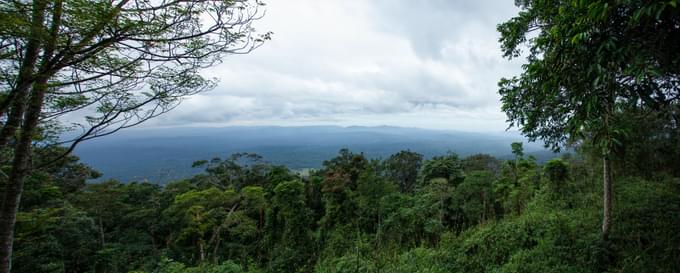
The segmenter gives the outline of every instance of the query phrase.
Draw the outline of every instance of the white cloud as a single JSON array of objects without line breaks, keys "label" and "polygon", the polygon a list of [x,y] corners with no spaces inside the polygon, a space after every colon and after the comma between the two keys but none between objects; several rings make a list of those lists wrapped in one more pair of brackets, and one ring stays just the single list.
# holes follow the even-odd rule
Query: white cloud
[{"label": "white cloud", "polygon": [[374,1],[344,0],[268,0],[267,15],[255,25],[260,30],[274,32],[273,40],[248,55],[230,56],[220,65],[205,72],[206,76],[220,78],[220,84],[216,89],[190,98],[171,112],[150,122],[150,126],[255,124],[260,125],[300,125],[323,124],[352,125],[387,125],[453,129],[476,131],[499,131],[505,129],[505,117],[500,111],[496,84],[501,76],[510,76],[518,72],[519,63],[502,60],[495,25],[517,13],[511,1],[455,1],[435,0],[423,1],[379,0]]}]

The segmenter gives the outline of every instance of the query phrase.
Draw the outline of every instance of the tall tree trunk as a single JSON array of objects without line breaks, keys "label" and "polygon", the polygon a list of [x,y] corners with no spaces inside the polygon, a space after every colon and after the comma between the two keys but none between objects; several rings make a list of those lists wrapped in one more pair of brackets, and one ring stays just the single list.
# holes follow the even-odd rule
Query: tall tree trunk
[{"label": "tall tree trunk", "polygon": [[200,264],[204,264],[203,263],[205,259],[205,247],[204,243],[202,239],[199,239],[199,250],[200,260]]},{"label": "tall tree trunk", "polygon": [[0,210],[0,272],[5,273],[9,273],[11,268],[11,258],[13,245],[14,229],[19,202],[23,188],[23,176],[27,173],[28,153],[30,153],[30,147],[28,152],[22,149],[15,155],[10,176],[6,184],[3,199],[2,206]]},{"label": "tall tree trunk", "polygon": [[215,264],[219,264],[219,255],[218,257],[220,242],[221,244],[220,237],[221,229],[222,228],[218,229],[216,236],[217,236],[215,241],[212,256],[213,254],[213,261]]},{"label": "tall tree trunk", "polygon": [[612,202],[612,192],[611,169],[611,163],[609,159],[605,156],[603,159],[603,214],[602,231],[602,235],[604,240],[608,240],[609,235],[611,226]]},{"label": "tall tree trunk", "polygon": [[5,148],[9,140],[15,133],[22,121],[26,106],[26,100],[28,96],[29,90],[32,84],[36,65],[39,55],[41,42],[40,35],[44,27],[44,13],[46,6],[46,2],[39,0],[34,2],[32,13],[32,19],[31,37],[28,41],[20,68],[16,84],[5,99],[0,106],[0,117],[7,113],[7,118],[0,131],[0,149]]},{"label": "tall tree trunk", "polygon": [[100,246],[103,250],[105,243],[105,236],[103,224],[102,217],[100,216],[98,220],[99,224],[100,242]]},{"label": "tall tree trunk", "polygon": [[2,205],[0,212],[0,273],[9,273],[11,268],[11,260],[16,216],[19,206],[24,184],[25,177],[29,175],[31,155],[32,153],[32,139],[37,127],[41,111],[44,95],[47,88],[47,78],[42,78],[34,85],[29,106],[26,113],[19,140],[14,149],[14,158],[12,162],[12,170],[6,185]]},{"label": "tall tree trunk", "polygon": [[[44,100],[48,87],[48,81],[54,72],[49,72],[50,60],[54,53],[58,30],[61,22],[62,8],[62,1],[58,0],[54,2],[52,22],[50,30],[50,37],[45,45],[39,70],[32,86],[27,108],[23,116],[23,123],[18,141],[14,147],[14,155],[11,172],[7,181],[0,211],[0,273],[9,273],[11,269],[11,260],[17,212],[19,208],[25,178],[30,174],[30,163],[32,156],[32,140],[38,126]],[[33,28],[44,28],[44,14],[47,4],[46,0],[36,0],[33,4]]]}]

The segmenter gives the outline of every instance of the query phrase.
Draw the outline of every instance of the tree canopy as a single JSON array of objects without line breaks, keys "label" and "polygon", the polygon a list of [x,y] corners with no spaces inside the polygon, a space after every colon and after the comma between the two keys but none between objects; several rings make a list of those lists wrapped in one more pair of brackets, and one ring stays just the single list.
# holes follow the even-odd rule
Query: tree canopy
[{"label": "tree canopy", "polygon": [[[408,192],[400,192],[401,178],[381,169],[396,158],[413,152],[401,151],[384,160],[368,159],[362,154],[343,150],[324,167],[301,176],[283,166],[274,166],[262,160],[255,164],[270,172],[258,177],[233,164],[243,153],[212,161],[203,173],[163,185],[129,181],[125,183],[113,180],[84,183],[93,173],[73,156],[41,172],[33,172],[27,183],[18,216],[13,272],[171,272],[175,273],[222,272],[636,272],[674,272],[680,245],[680,201],[680,188],[676,177],[647,179],[630,176],[620,180],[617,201],[617,228],[612,230],[609,244],[602,244],[599,229],[601,191],[597,184],[598,159],[585,154],[562,156],[546,162],[538,162],[518,145],[512,145],[507,152],[515,151],[516,157],[504,160],[488,156],[474,155],[460,158],[460,162],[473,162],[471,170],[426,171],[428,162],[437,166],[456,166],[457,157],[447,155],[426,159],[424,165],[406,164],[402,173],[433,173],[432,178]],[[358,173],[354,186],[346,173]],[[249,158],[261,159],[255,154],[247,154]],[[465,175],[443,177],[452,173]]]},{"label": "tree canopy", "polygon": [[[676,107],[680,94],[680,30],[679,26],[680,10],[675,1],[517,1],[522,10],[517,16],[497,27],[502,36],[500,40],[505,57],[518,58],[524,48],[529,52],[521,75],[499,81],[503,109],[512,125],[519,126],[526,135],[533,139],[540,138],[556,149],[567,141],[576,141],[586,137],[593,137],[606,142],[622,137],[625,132],[617,132],[613,126],[616,114],[629,108],[664,109]],[[608,140],[604,134],[613,138]]]},{"label": "tree canopy", "polygon": [[625,121],[633,114],[658,116],[676,129],[678,125],[677,109],[680,98],[680,9],[676,1],[539,1],[516,1],[521,10],[517,16],[499,25],[498,30],[501,34],[500,43],[505,57],[512,58],[520,57],[523,49],[529,50],[520,76],[502,79],[499,83],[502,105],[502,110],[506,113],[511,126],[516,126],[532,140],[540,139],[555,150],[559,150],[566,144],[589,142],[598,150],[603,158],[604,204],[603,236],[607,237],[611,219],[611,159],[627,145],[633,129]]},{"label": "tree canopy", "polygon": [[[34,141],[49,145],[71,145],[64,152],[53,159],[44,159],[44,165],[52,164],[69,153],[80,142],[139,124],[173,109],[186,97],[213,88],[217,80],[202,77],[201,70],[219,63],[229,54],[245,54],[258,47],[270,37],[270,33],[257,33],[251,24],[262,16],[263,3],[257,0],[201,1],[164,0],[156,1],[130,0],[104,1],[76,0],[35,0],[31,1],[0,1],[0,154],[0,164],[12,166],[9,172],[0,212],[0,272],[9,272],[14,225],[24,181],[31,171],[32,148]],[[73,139],[58,142],[53,136],[64,131],[76,131]],[[59,119],[68,114],[72,117],[67,120]]]}]

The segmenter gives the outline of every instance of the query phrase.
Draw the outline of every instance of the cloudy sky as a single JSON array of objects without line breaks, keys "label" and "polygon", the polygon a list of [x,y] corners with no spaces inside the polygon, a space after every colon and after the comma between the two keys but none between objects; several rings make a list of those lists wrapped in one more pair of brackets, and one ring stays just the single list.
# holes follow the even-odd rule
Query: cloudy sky
[{"label": "cloudy sky", "polygon": [[502,77],[517,74],[521,63],[502,59],[495,29],[497,24],[510,18],[518,11],[511,0],[431,0],[421,1],[386,0],[268,0],[266,16],[254,25],[259,31],[274,31],[273,40],[248,55],[230,56],[220,65],[206,72],[208,76],[220,78],[217,89],[187,99],[179,108],[151,122],[150,126],[299,125],[384,125],[472,131],[502,131],[507,127],[504,115],[500,110],[497,82]]}]

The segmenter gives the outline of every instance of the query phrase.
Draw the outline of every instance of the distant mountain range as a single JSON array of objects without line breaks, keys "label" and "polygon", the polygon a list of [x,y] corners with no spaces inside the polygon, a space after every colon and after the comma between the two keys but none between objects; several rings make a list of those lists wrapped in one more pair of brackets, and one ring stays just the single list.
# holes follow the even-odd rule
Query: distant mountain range
[{"label": "distant mountain range", "polygon": [[534,155],[541,161],[555,156],[552,152],[545,150],[541,144],[528,142],[517,133],[477,133],[394,127],[345,127],[329,126],[277,127],[262,127],[182,128],[152,129],[133,129],[82,143],[74,152],[81,160],[104,174],[103,179],[114,178],[125,182],[138,181],[166,182],[187,177],[203,170],[190,168],[193,161],[218,157],[225,158],[234,153],[243,152],[257,153],[270,163],[284,165],[292,169],[319,168],[322,162],[335,156],[341,148],[347,148],[354,152],[362,152],[369,158],[386,158],[399,151],[408,149],[423,154],[427,158],[437,155],[442,155],[450,151],[463,156],[478,153],[490,154],[500,158],[510,158],[510,143],[521,141],[525,143],[525,153]]}]

